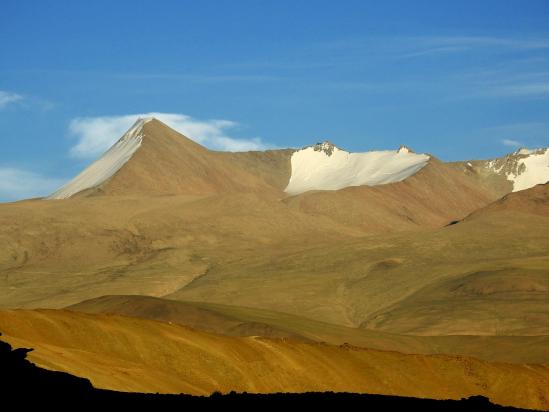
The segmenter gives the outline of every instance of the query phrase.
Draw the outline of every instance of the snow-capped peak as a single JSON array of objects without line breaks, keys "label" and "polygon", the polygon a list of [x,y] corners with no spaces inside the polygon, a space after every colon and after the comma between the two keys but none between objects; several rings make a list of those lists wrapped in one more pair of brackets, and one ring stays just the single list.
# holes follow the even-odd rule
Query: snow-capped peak
[{"label": "snow-capped peak", "polygon": [[520,154],[525,156],[518,161],[517,173],[507,173],[507,179],[513,181],[513,191],[523,190],[534,186],[541,183],[547,183],[549,180],[549,148],[541,148],[532,150],[522,149]]},{"label": "snow-capped peak", "polygon": [[81,191],[95,187],[109,179],[128,161],[141,145],[143,136],[143,125],[153,119],[153,117],[146,118],[138,119],[134,124],[110,149],[73,179],[48,197],[46,199],[63,199],[68,198]]},{"label": "snow-capped peak", "polygon": [[412,153],[408,148],[390,151],[376,151],[361,153],[350,153],[335,146],[329,142],[323,142],[297,151],[292,154],[291,161],[292,170],[290,179],[285,192],[291,195],[295,195],[311,190],[337,190],[351,186],[367,185],[371,186],[401,181],[414,174],[426,165],[429,159],[428,155]]},{"label": "snow-capped peak", "polygon": [[549,182],[549,148],[540,148],[534,149],[520,148],[520,149],[502,158],[490,160],[486,163],[486,167],[497,174],[503,174],[507,179],[513,183],[513,190],[514,192],[530,188],[536,185]]}]

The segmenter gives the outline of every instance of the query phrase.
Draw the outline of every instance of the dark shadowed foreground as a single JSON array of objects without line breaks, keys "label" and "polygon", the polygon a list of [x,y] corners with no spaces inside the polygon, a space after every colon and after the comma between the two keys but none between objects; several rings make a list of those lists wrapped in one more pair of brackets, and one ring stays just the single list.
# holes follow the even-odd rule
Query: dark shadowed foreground
[{"label": "dark shadowed foreground", "polygon": [[89,380],[77,377],[67,373],[47,370],[38,367],[26,359],[27,353],[33,350],[23,348],[13,349],[8,343],[0,341],[0,390],[2,402],[18,409],[33,404],[38,404],[42,407],[68,408],[81,410],[99,407],[121,405],[125,407],[196,407],[235,406],[272,407],[278,405],[309,406],[322,403],[323,407],[341,405],[343,401],[346,406],[358,406],[367,410],[374,410],[473,411],[518,411],[525,410],[492,404],[486,397],[476,396],[460,400],[439,400],[392,396],[325,392],[294,394],[289,393],[267,394],[230,393],[225,395],[215,393],[208,397],[185,395],[167,395],[117,392],[93,388]]}]

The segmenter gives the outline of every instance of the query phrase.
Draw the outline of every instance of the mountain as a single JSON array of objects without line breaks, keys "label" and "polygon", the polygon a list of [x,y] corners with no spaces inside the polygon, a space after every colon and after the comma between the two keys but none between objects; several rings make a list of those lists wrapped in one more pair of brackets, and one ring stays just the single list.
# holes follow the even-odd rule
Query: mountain
[{"label": "mountain", "polygon": [[513,191],[518,191],[530,188],[538,184],[543,184],[549,182],[549,148],[530,149],[522,148],[514,152],[503,157],[487,160],[473,160],[461,162],[455,162],[450,164],[467,175],[476,179],[486,187],[490,187],[498,192],[500,196]]},{"label": "mountain", "polygon": [[[261,152],[230,153],[209,151],[155,119],[141,119],[104,155],[47,200],[33,200],[0,205],[0,270],[6,276],[0,277],[0,307],[62,307],[95,297],[111,294],[140,294],[163,296],[172,293],[234,260],[244,262],[254,256],[270,256],[274,249],[296,253],[314,246],[343,242],[366,235],[424,230],[440,227],[465,216],[495,199],[495,194],[480,187],[475,181],[429,155],[417,155],[404,148],[394,151],[352,154],[324,143],[297,150],[290,149]],[[339,190],[313,190],[294,195],[285,192],[291,182],[303,177],[303,167],[297,175],[292,165],[300,164],[302,157],[315,159],[311,172],[318,183],[336,161],[340,176],[380,177],[389,172],[392,183],[345,187]],[[342,180],[342,185],[362,183]]]},{"label": "mountain", "polygon": [[95,387],[115,390],[206,395],[216,391],[256,392],[260,393],[326,391],[386,394],[441,399],[457,399],[481,394],[502,405],[548,409],[549,372],[547,366],[491,363],[472,358],[441,355],[432,356],[412,355],[354,347],[350,345],[334,345],[255,337],[240,338],[214,335],[160,322],[112,315],[92,315],[60,310],[36,311],[0,311],[0,328],[3,332],[3,339],[15,347],[34,347],[28,358],[37,365],[50,369],[59,370],[89,379]]},{"label": "mountain", "polygon": [[411,153],[407,150],[359,153],[349,153],[329,144],[319,144],[299,150],[276,150],[261,152],[250,152],[232,153],[210,151],[153,118],[140,119],[104,154],[68,183],[50,195],[47,199],[62,199],[80,195],[117,195],[206,194],[230,192],[277,190],[290,194],[296,194],[311,190],[336,190],[345,187],[363,185],[376,185],[403,180],[418,171],[427,163],[429,156]]},{"label": "mountain", "polygon": [[[299,315],[328,323],[402,333],[429,334],[497,334],[528,335],[545,334],[548,326],[545,317],[533,312],[544,309],[543,254],[548,240],[545,216],[496,214],[444,227],[490,204],[498,196],[480,184],[478,180],[429,155],[416,155],[408,149],[352,155],[329,143],[322,143],[299,150],[237,153],[213,152],[197,144],[154,119],[139,120],[111,150],[53,197],[75,194],[64,200],[33,200],[0,205],[0,272],[0,307],[60,308],[105,295],[140,295],[252,307]],[[283,192],[297,175],[293,166],[306,158],[313,176],[323,176],[332,165],[343,176],[352,176],[351,165],[359,176],[375,176],[374,170],[390,172],[392,183],[344,187],[338,190],[312,190],[292,195]],[[520,295],[483,293],[475,310],[465,310],[475,302],[474,287],[460,297],[447,291],[460,279],[482,285],[501,282],[501,287],[518,288]],[[528,282],[516,284],[517,273],[527,273]],[[502,323],[494,307],[511,317]],[[96,170],[108,170],[98,180]]]},{"label": "mountain", "polygon": [[455,170],[430,155],[418,154],[403,146],[399,150],[351,153],[341,149],[327,141],[297,150],[293,149],[235,153],[209,151],[155,119],[139,119],[123,137],[100,158],[67,184],[51,195],[49,200],[78,196],[102,195],[119,196],[187,195],[198,196],[233,193],[255,193],[264,198],[282,199],[291,208],[310,215],[324,216],[340,224],[361,228],[370,232],[388,230],[412,230],[424,227],[437,227],[458,219],[496,199],[498,192],[479,185],[475,179]]},{"label": "mountain", "polygon": [[[48,197],[48,199],[62,199],[79,195],[164,195],[169,194],[204,195],[229,192],[262,192],[277,191],[276,180],[263,179],[255,173],[254,155],[242,167],[223,153],[210,151],[153,118],[139,119],[119,141],[114,144],[108,151],[71,181]],[[278,166],[284,161],[285,151],[280,151],[282,159],[269,163],[261,161],[265,174],[269,172],[269,167]]]},{"label": "mountain", "polygon": [[350,153],[340,149],[327,142],[298,150],[278,150],[262,152],[231,153],[210,151],[153,118],[139,120],[104,154],[68,183],[50,195],[47,199],[63,199],[77,195],[104,194],[109,195],[208,194],[226,192],[256,191],[277,189],[293,195],[312,190],[335,190],[351,186],[368,185],[372,186],[400,181],[412,175],[426,165],[429,156],[415,154],[404,148],[397,151]]}]

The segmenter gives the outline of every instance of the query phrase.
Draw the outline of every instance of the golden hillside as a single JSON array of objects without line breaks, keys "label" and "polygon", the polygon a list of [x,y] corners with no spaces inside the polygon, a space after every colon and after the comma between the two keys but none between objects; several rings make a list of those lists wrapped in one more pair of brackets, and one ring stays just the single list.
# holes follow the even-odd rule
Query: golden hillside
[{"label": "golden hillside", "polygon": [[487,362],[463,357],[410,355],[344,346],[336,346],[257,337],[241,338],[219,336],[191,330],[180,326],[145,320],[117,316],[79,314],[74,312],[54,310],[30,311],[0,311],[0,328],[11,345],[35,347],[29,359],[41,366],[65,371],[88,378],[98,387],[129,391],[162,392],[206,394],[216,391],[227,392],[231,390],[266,393],[284,391],[293,392],[316,391],[344,391],[400,395],[441,399],[456,399],[478,394],[485,395],[498,404],[548,409],[549,371],[546,366],[520,365]]}]

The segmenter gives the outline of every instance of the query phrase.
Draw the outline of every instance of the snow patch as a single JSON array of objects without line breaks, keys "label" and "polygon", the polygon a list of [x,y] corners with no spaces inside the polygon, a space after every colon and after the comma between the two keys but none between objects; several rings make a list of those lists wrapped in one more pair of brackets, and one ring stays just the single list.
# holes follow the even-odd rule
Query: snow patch
[{"label": "snow patch", "polygon": [[511,173],[507,174],[507,179],[513,182],[513,192],[530,188],[538,184],[543,184],[549,182],[549,148],[544,149],[528,150],[528,156],[518,160],[518,173]]},{"label": "snow patch", "polygon": [[350,153],[333,146],[330,154],[313,146],[294,152],[291,158],[291,164],[292,170],[290,179],[285,192],[291,195],[295,195],[311,190],[338,190],[346,187],[366,185],[370,186],[398,182],[403,180],[416,173],[426,165],[430,157],[427,155],[414,153],[407,149],[402,148],[397,151],[377,151],[361,153]]},{"label": "snow patch", "polygon": [[73,179],[48,197],[46,199],[66,199],[81,191],[98,186],[110,178],[128,161],[141,145],[143,136],[143,125],[153,119],[151,118],[138,119],[134,124],[110,149]]}]

